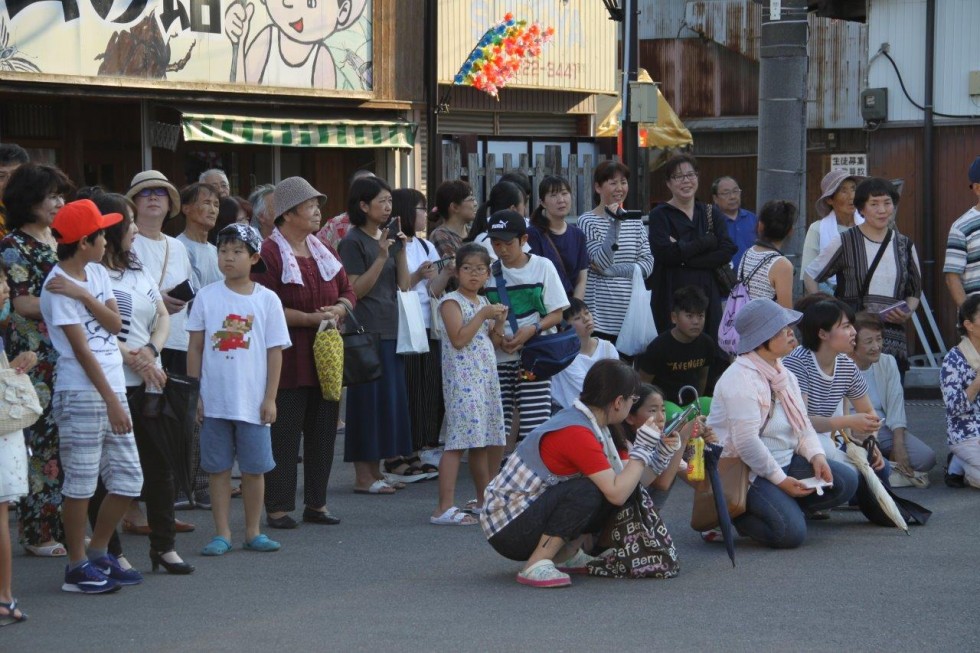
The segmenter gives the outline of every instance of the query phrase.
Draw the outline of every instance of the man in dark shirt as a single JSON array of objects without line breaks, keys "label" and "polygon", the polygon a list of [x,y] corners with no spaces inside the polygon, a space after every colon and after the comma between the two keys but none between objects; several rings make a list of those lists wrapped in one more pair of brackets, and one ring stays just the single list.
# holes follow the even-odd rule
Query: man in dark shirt
[{"label": "man in dark shirt", "polygon": [[670,317],[674,327],[670,330],[662,333],[650,343],[637,362],[640,375],[644,381],[654,383],[662,389],[666,400],[681,404],[688,404],[694,398],[686,395],[683,402],[678,399],[678,391],[685,385],[694,386],[700,395],[704,392],[710,365],[713,359],[715,348],[715,342],[703,332],[708,299],[703,290],[695,286],[686,286],[675,291]]}]

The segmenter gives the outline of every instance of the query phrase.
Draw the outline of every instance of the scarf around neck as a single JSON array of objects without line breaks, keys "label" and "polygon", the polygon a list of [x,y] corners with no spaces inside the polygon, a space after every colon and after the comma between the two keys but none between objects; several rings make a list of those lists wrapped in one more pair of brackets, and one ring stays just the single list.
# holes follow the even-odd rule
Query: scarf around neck
[{"label": "scarf around neck", "polygon": [[[320,240],[309,234],[304,240],[318,268],[320,274],[324,281],[331,281],[342,268],[341,263]],[[302,274],[295,255],[289,243],[277,227],[272,233],[270,238],[278,247],[283,262],[281,282],[285,284],[295,284],[303,286]]]},{"label": "scarf around neck", "polygon": [[771,365],[754,351],[745,355],[746,360],[764,377],[781,403],[788,420],[797,436],[802,435],[806,427],[805,408],[797,403],[795,395],[790,391],[790,373],[786,370],[781,361],[777,360],[775,366]]},{"label": "scarf around neck", "polygon": [[980,371],[980,354],[967,336],[963,336],[957,346],[960,350],[967,362],[974,371]]}]

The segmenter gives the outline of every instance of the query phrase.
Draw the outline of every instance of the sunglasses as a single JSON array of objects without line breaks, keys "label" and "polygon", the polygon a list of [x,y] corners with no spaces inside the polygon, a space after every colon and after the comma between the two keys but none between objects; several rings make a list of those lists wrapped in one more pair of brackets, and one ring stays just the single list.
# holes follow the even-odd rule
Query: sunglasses
[{"label": "sunglasses", "polygon": [[153,196],[161,197],[165,197],[169,195],[168,189],[161,187],[157,187],[155,188],[145,188],[140,191],[136,193],[136,197],[143,198],[147,198]]}]

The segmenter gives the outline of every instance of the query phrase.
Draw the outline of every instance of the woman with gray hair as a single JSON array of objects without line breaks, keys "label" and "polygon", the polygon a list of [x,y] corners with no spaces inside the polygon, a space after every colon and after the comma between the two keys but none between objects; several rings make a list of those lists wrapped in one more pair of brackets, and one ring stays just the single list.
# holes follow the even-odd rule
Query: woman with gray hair
[{"label": "woman with gray hair", "polygon": [[275,221],[273,197],[275,186],[271,184],[263,184],[256,187],[248,197],[248,201],[252,207],[251,226],[257,230],[264,239],[269,237],[275,228]]},{"label": "woman with gray hair", "polygon": [[292,346],[283,351],[282,371],[276,401],[278,418],[272,427],[272,449],[276,467],[265,474],[265,502],[268,525],[273,528],[294,529],[298,523],[289,515],[294,509],[297,484],[297,461],[301,433],[303,442],[304,487],[303,522],[332,525],[340,522],[326,507],[326,494],[333,458],[340,402],[323,399],[314,362],[313,343],[321,321],[328,319],[340,321],[355,304],[356,296],[335,250],[314,236],[320,226],[320,205],[326,198],[301,177],[290,177],[279,183],[273,193],[275,228],[262,244],[261,256],[267,270],[253,275],[253,279],[275,292],[282,301]]}]

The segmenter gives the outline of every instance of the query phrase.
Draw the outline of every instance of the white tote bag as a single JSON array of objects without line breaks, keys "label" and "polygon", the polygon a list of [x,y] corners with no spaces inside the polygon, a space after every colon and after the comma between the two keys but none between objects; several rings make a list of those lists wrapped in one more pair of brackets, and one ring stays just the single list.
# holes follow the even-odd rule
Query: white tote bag
[{"label": "white tote bag", "polygon": [[413,290],[397,292],[398,306],[398,334],[396,354],[421,354],[429,352],[428,338],[426,332],[420,301],[417,293]]},{"label": "white tote bag", "polygon": [[625,355],[634,356],[643,352],[651,341],[656,338],[657,332],[652,313],[651,304],[651,291],[646,289],[642,269],[639,265],[635,265],[632,281],[632,288],[629,306],[615,344],[617,350]]}]

